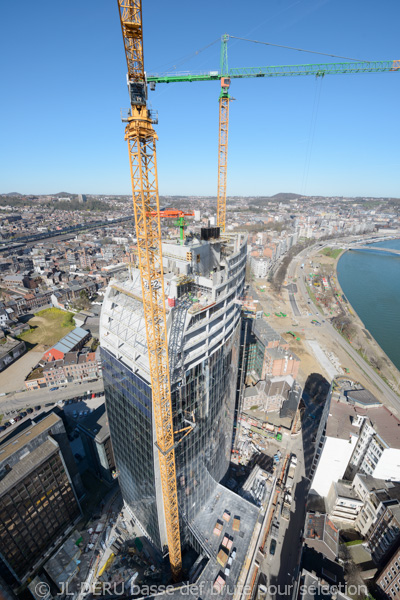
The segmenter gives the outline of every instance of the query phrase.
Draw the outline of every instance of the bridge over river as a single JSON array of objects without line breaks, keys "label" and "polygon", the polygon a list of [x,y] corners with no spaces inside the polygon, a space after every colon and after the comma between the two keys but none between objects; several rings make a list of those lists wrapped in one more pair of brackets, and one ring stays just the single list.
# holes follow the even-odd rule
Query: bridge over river
[{"label": "bridge over river", "polygon": [[381,247],[371,246],[365,245],[367,246],[356,245],[358,246],[353,246],[348,248],[348,250],[352,251],[356,251],[360,250],[364,251],[366,250],[376,252],[382,252],[387,253],[393,255],[400,256],[400,250],[393,249]]}]

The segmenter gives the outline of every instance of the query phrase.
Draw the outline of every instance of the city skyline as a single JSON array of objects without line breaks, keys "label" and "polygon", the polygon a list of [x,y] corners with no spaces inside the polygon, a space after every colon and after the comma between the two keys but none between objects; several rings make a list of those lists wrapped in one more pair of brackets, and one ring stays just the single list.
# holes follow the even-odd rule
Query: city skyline
[{"label": "city skyline", "polygon": [[[5,8],[6,29],[2,42],[9,58],[4,72],[8,92],[2,96],[3,192],[45,194],[68,188],[92,194],[130,194],[128,156],[118,109],[128,104],[125,76],[126,69],[116,6],[100,1],[95,17],[83,6],[57,7],[44,2],[39,11],[23,1],[24,15],[21,34],[16,42],[12,25],[17,16],[13,8]],[[397,177],[399,124],[394,119],[400,83],[398,73],[326,76],[323,80],[310,77],[252,80],[233,80],[230,94],[238,100],[231,104],[228,168],[228,195],[271,195],[285,190],[305,195],[398,197]],[[360,7],[328,2],[275,2],[267,9],[262,2],[254,1],[250,10],[239,12],[239,3],[215,7],[206,1],[201,11],[178,2],[172,12],[159,1],[153,10],[143,6],[145,67],[149,74],[171,69],[193,71],[219,69],[219,38],[223,33],[365,60],[398,60],[396,43],[396,14],[400,16],[400,7],[391,1],[391,11],[382,11],[370,1]],[[159,111],[158,146],[159,194],[215,195],[217,179],[218,82],[160,85],[149,94],[150,103]],[[237,41],[229,40],[229,63],[231,67],[340,62],[344,60]]]}]

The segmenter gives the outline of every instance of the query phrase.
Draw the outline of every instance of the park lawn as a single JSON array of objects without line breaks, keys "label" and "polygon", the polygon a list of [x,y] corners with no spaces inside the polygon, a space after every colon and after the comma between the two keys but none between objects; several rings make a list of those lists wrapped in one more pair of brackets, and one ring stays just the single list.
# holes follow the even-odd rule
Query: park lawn
[{"label": "park lawn", "polygon": [[338,248],[334,248],[336,249],[330,248],[325,248],[322,252],[324,255],[332,258],[335,259],[340,255],[343,250],[344,249]]},{"label": "park lawn", "polygon": [[71,331],[75,326],[72,313],[66,312],[56,308],[50,308],[38,312],[28,322],[30,330],[22,333],[19,338],[39,351],[41,349],[35,346],[43,347],[42,349],[52,346]]}]

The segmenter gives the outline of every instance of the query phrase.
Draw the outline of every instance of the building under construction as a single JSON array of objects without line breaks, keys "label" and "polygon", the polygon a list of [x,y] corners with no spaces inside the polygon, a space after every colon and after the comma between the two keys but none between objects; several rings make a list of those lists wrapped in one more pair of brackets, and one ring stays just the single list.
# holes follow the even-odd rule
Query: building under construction
[{"label": "building under construction", "polygon": [[[242,234],[219,235],[219,229],[202,229],[200,234],[186,239],[184,244],[163,242],[162,247],[173,421],[175,437],[175,457],[181,544],[187,541],[196,546],[196,516],[213,496],[228,468],[232,449],[241,311],[239,299],[244,290],[246,258],[246,236]],[[167,545],[167,537],[157,442],[141,284],[139,271],[133,268],[125,281],[112,281],[106,293],[101,314],[100,333],[106,403],[118,477],[125,505],[145,535],[161,550]]]}]

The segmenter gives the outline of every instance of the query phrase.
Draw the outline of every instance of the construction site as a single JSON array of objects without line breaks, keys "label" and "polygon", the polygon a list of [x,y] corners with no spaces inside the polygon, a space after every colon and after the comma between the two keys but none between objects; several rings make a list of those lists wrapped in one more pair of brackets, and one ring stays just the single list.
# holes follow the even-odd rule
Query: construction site
[{"label": "construction site", "polygon": [[[173,596],[241,598],[250,598],[269,535],[274,554],[280,521],[289,518],[297,459],[291,449],[301,428],[299,406],[302,390],[296,379],[300,361],[283,338],[272,329],[256,309],[245,287],[247,234],[226,231],[226,198],[230,89],[231,77],[264,77],[392,70],[392,63],[362,63],[276,67],[254,70],[228,69],[227,44],[229,36],[222,36],[220,70],[199,76],[146,77],[143,56],[143,38],[147,25],[142,23],[141,0],[117,0],[126,61],[130,108],[122,114],[128,146],[136,233],[136,253],[127,278],[112,279],[104,296],[100,320],[100,340],[106,404],[122,505],[113,519],[101,520],[88,529],[85,552],[93,554],[85,585],[122,584],[126,595],[133,586],[143,597],[143,585],[173,585]],[[216,223],[187,229],[186,214],[176,208],[161,211],[158,192],[155,125],[159,116],[149,108],[147,86],[173,82],[216,81],[220,83],[219,110],[217,216]],[[175,218],[180,234],[174,239],[161,239],[163,218]]]}]

